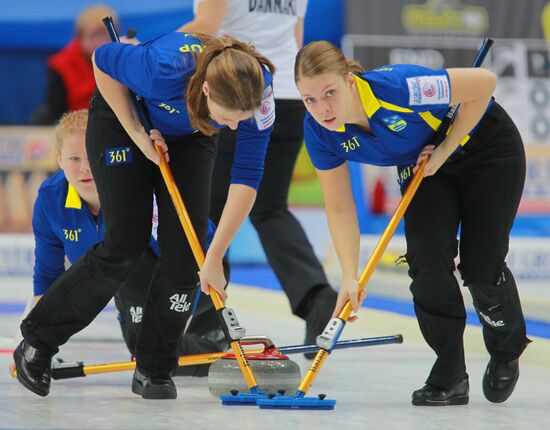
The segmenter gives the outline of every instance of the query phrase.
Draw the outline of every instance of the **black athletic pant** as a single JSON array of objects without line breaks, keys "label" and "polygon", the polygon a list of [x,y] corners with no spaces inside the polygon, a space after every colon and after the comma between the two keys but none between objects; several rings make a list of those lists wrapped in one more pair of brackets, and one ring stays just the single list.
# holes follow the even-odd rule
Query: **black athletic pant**
[{"label": "black athletic pant", "polygon": [[[407,242],[407,258],[416,315],[424,338],[438,357],[427,380],[429,384],[448,388],[467,377],[464,358],[463,337],[466,313],[461,293],[453,272],[455,268],[454,260],[460,248],[460,272],[465,286],[469,287],[483,330],[485,344],[492,358],[500,362],[506,362],[519,357],[528,343],[525,324],[514,278],[505,263],[509,242],[509,235],[519,204],[525,180],[525,158],[523,144],[518,131],[506,112],[495,102],[485,115],[473,136],[461,153],[453,155],[434,176],[425,178],[405,215],[405,230]],[[460,225],[460,247],[456,239]],[[400,167],[400,173],[406,172],[407,167]]]},{"label": "black athletic pant", "polygon": [[[250,220],[257,231],[267,258],[290,302],[293,313],[304,318],[307,311],[304,300],[312,289],[318,286],[328,284],[323,268],[316,257],[304,231],[297,220],[288,209],[288,192],[296,160],[303,141],[303,121],[306,110],[300,100],[277,100],[275,125],[269,143],[266,156],[263,179],[259,188],[256,200],[250,215]],[[236,133],[226,128],[222,130],[219,136],[218,153],[215,164],[212,186],[212,196],[210,217],[217,225],[221,216],[230,184],[231,168],[235,150]]]},{"label": "black athletic pant", "polygon": [[[124,341],[131,355],[136,356],[136,343],[140,331],[144,308],[151,277],[158,262],[158,258],[153,251],[149,248],[140,259],[126,280],[114,296],[117,314]],[[194,334],[200,337],[214,331],[221,332],[222,328],[211,298],[205,294],[201,294],[186,334]],[[178,356],[187,353],[185,349],[185,341],[183,337],[178,344]],[[228,281],[230,276],[228,263],[224,260],[224,273]],[[141,341],[145,343],[153,341],[142,337]]]},{"label": "black athletic pant", "polygon": [[[105,233],[103,242],[95,246],[57,280],[23,322],[21,327],[24,338],[34,347],[50,349],[53,353],[74,334],[87,326],[104,307],[130,273],[136,262],[147,249],[151,232],[152,196],[155,191],[159,213],[158,239],[161,254],[160,263],[154,273],[146,300],[140,337],[137,342],[136,355],[138,366],[150,376],[163,375],[177,365],[176,346],[190,312],[190,307],[197,291],[198,269],[158,167],[148,160],[130,139],[103,98],[97,93],[91,102],[86,138],[88,156],[97,187],[104,217]],[[215,155],[215,141],[199,133],[175,138],[167,138],[172,172],[200,241],[204,246],[207,232],[211,176]]]}]

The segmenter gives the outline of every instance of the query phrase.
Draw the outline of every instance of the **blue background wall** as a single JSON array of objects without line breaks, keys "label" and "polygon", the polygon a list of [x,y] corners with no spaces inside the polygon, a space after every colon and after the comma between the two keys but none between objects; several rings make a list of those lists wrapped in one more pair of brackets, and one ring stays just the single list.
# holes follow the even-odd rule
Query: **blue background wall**
[{"label": "blue background wall", "polygon": [[[72,37],[74,19],[83,8],[99,1],[87,0],[49,0],[45,1],[31,0],[16,1],[0,0],[0,100],[0,124],[26,124],[32,111],[41,103],[44,94],[46,63],[47,57],[65,45]],[[138,28],[140,40],[146,40],[161,34],[172,31],[193,17],[192,8],[192,0],[157,0],[153,2],[144,0],[114,0],[104,3],[108,4],[119,13],[123,31],[129,28]],[[344,9],[343,0],[309,0],[308,12],[306,19],[305,41],[327,39],[339,45],[343,30]]]}]

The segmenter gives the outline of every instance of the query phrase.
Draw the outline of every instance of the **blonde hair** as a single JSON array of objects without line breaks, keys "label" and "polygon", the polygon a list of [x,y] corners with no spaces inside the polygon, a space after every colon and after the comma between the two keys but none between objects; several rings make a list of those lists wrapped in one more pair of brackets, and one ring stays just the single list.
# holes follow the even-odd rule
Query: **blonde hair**
[{"label": "blonde hair", "polygon": [[327,73],[334,73],[344,75],[349,73],[360,74],[364,73],[364,69],[358,62],[351,60],[347,60],[341,50],[333,44],[327,41],[316,41],[308,44],[301,49],[296,56],[294,73],[296,84],[303,77],[313,77],[320,74]]},{"label": "blonde hair", "polygon": [[97,4],[86,8],[80,13],[76,20],[75,25],[75,31],[77,35],[81,33],[85,27],[91,24],[99,24],[103,26],[102,19],[108,16],[112,16],[115,27],[118,27],[118,17],[115,11],[109,7],[105,5],[101,4]]},{"label": "blonde hair", "polygon": [[88,110],[84,109],[67,112],[62,116],[57,125],[55,130],[56,146],[56,152],[60,153],[65,138],[70,135],[80,131],[85,132],[86,130],[88,118]]},{"label": "blonde hair", "polygon": [[209,96],[212,101],[227,109],[245,111],[250,111],[259,107],[262,101],[264,89],[263,66],[267,67],[272,74],[276,71],[271,61],[256,51],[252,45],[241,42],[229,35],[214,38],[200,34],[196,35],[203,45],[200,53],[196,54],[196,69],[188,84],[185,95],[188,113],[192,125],[206,135],[211,135],[218,131],[210,122],[210,116],[202,86],[207,80],[209,88]]}]

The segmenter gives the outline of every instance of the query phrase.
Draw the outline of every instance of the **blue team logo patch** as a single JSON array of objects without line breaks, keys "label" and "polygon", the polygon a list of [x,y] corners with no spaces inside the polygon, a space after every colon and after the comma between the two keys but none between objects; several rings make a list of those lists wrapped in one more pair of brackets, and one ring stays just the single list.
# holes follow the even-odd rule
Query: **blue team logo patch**
[{"label": "blue team logo patch", "polygon": [[406,128],[407,124],[400,116],[396,115],[393,115],[382,119],[384,122],[392,131],[398,132]]},{"label": "blue team logo patch", "polygon": [[131,163],[132,161],[132,149],[129,147],[120,147],[116,148],[110,148],[105,151],[105,158],[107,166],[112,166]]}]

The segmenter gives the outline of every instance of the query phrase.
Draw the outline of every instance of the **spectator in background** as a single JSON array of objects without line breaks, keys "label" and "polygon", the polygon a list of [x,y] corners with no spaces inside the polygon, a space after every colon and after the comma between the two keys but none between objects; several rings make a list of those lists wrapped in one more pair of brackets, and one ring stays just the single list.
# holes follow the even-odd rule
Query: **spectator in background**
[{"label": "spectator in background", "polygon": [[91,55],[96,48],[110,41],[109,37],[103,25],[102,20],[105,16],[112,16],[116,24],[118,20],[114,11],[109,7],[102,5],[92,5],[81,12],[76,21],[74,38],[60,51],[48,58],[48,76],[44,103],[32,114],[31,123],[37,125],[54,125],[66,111],[87,108],[91,97],[96,88],[91,60]]}]

